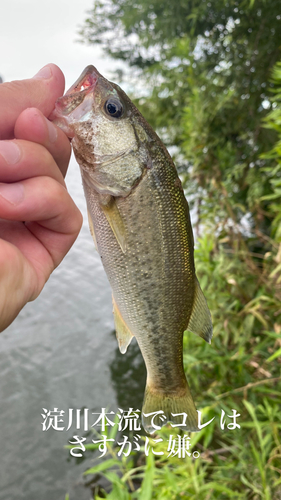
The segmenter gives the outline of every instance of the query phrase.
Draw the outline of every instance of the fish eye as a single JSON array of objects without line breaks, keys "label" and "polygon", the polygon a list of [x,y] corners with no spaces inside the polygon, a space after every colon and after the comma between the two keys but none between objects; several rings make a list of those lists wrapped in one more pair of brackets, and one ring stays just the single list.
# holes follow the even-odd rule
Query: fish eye
[{"label": "fish eye", "polygon": [[112,117],[116,118],[120,118],[122,116],[123,112],[123,107],[120,101],[114,98],[109,98],[106,102],[104,106],[104,108],[107,114]]}]

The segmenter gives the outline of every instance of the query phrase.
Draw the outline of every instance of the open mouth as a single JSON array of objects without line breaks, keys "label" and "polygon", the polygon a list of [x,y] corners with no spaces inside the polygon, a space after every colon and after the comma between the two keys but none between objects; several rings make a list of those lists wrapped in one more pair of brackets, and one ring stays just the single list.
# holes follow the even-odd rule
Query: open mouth
[{"label": "open mouth", "polygon": [[74,134],[69,125],[84,118],[91,109],[92,99],[91,94],[94,89],[98,79],[101,76],[94,66],[91,65],[86,67],[80,76],[65,94],[56,101],[55,108],[49,118],[56,124],[71,138]]},{"label": "open mouth", "polygon": [[99,76],[101,76],[94,66],[90,65],[85,68],[85,69],[76,81],[70,88],[63,97],[58,100],[62,99],[67,96],[75,96],[76,94],[85,93],[89,92],[89,91],[93,90]]}]

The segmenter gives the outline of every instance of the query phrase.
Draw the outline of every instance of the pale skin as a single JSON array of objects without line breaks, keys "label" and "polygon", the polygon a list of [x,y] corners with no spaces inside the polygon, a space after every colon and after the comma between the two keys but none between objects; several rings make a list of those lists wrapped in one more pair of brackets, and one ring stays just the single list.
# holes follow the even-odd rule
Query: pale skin
[{"label": "pale skin", "polygon": [[0,306],[0,331],[4,330],[15,318],[26,303],[35,299],[40,293],[51,273],[59,264],[74,242],[81,228],[82,216],[66,189],[64,180],[70,157],[71,150],[69,140],[63,132],[47,119],[50,114],[58,97],[62,95],[64,90],[64,75],[56,65],[49,64],[31,79],[0,84]]}]

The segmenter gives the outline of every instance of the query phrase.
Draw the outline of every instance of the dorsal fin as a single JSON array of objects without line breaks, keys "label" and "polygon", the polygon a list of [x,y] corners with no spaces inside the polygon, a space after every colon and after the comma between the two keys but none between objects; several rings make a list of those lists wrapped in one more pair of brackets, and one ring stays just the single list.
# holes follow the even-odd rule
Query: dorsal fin
[{"label": "dorsal fin", "polygon": [[212,333],[212,322],[210,312],[206,300],[196,277],[195,283],[195,287],[194,300],[192,310],[187,329],[203,338],[206,342],[211,343]]}]

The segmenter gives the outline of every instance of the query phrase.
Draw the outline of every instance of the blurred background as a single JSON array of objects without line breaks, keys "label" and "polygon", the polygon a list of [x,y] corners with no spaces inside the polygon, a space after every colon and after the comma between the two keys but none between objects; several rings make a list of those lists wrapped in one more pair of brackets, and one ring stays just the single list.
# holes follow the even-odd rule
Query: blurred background
[{"label": "blurred background", "polygon": [[[50,1],[46,7],[31,1],[13,1],[1,8],[0,29],[1,60],[0,73],[4,80],[30,77],[49,61],[58,64],[65,73],[68,88],[88,63],[96,65],[101,73],[119,83],[132,97],[146,118],[157,131],[175,159],[192,212],[196,239],[195,257],[197,273],[212,313],[214,336],[211,346],[187,332],[184,337],[184,359],[186,371],[198,408],[208,420],[214,416],[215,420],[192,438],[201,455],[199,460],[166,459],[139,457],[120,468],[119,475],[111,476],[112,493],[96,489],[93,497],[155,499],[268,499],[281,497],[281,455],[280,438],[281,416],[281,31],[281,0],[150,1],[110,0],[79,2]],[[91,456],[77,466],[63,447],[74,432],[42,431],[41,408],[88,408],[95,412],[104,406],[113,409],[140,406],[145,376],[137,345],[133,345],[125,357],[119,355],[114,337],[110,289],[90,237],[85,219],[81,234],[71,251],[50,279],[39,299],[25,308],[11,327],[0,336],[1,403],[0,424],[3,447],[0,471],[0,500],[63,497],[68,491],[70,500],[90,498],[91,492],[84,487],[81,474],[91,463]],[[67,175],[68,189],[85,215],[85,206],[78,169],[73,160]],[[133,485],[127,476],[137,462],[145,478],[143,486],[132,494]],[[220,417],[223,409],[228,423],[234,408],[239,414],[240,429],[220,428]],[[74,43],[78,38],[85,43]]]},{"label": "blurred background", "polygon": [[93,5],[92,0],[81,0],[79,4],[62,0],[50,0],[46,6],[32,0],[12,0],[10,4],[1,7],[0,29],[1,43],[1,65],[0,74],[3,80],[7,81],[32,77],[42,67],[50,62],[57,64],[65,73],[67,89],[77,79],[77,75],[90,63],[96,64],[109,75],[113,63],[102,56],[100,48],[77,43],[79,28],[87,17],[87,11],[91,9]]}]

